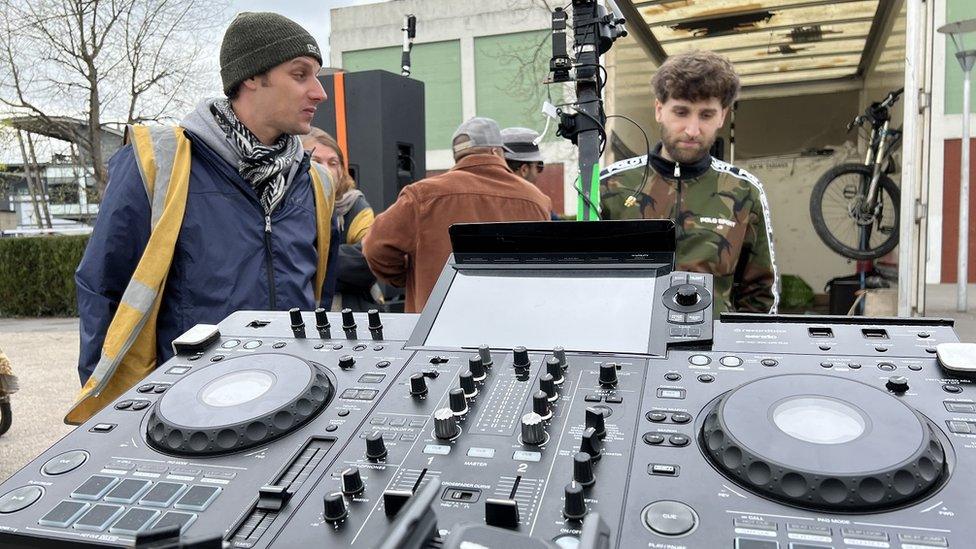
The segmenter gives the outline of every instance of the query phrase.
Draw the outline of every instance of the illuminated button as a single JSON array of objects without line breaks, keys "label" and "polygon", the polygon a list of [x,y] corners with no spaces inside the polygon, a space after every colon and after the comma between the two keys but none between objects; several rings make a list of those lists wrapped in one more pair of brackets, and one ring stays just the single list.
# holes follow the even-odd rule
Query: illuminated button
[{"label": "illuminated button", "polygon": [[959,434],[970,434],[974,433],[974,429],[972,424],[968,422],[958,421],[947,421],[947,424],[951,432]]},{"label": "illuminated button", "polygon": [[686,318],[686,323],[693,324],[699,324],[704,322],[704,313],[700,311],[698,312],[687,313]]},{"label": "illuminated button", "polygon": [[958,413],[976,413],[976,404],[972,403],[949,402],[945,402],[945,407],[948,411]]},{"label": "illuminated button", "polygon": [[689,506],[681,502],[664,500],[652,503],[645,508],[642,514],[645,524],[656,533],[668,536],[678,536],[686,534],[694,528],[698,519],[693,509]]},{"label": "illuminated button", "polygon": [[725,356],[720,359],[720,365],[727,367],[737,367],[741,366],[743,362],[742,359],[736,356],[728,355],[730,356]]},{"label": "illuminated button", "polygon": [[657,397],[664,399],[684,399],[686,394],[685,389],[680,389],[658,388],[657,391]]},{"label": "illuminated button", "polygon": [[119,402],[115,405],[115,409],[120,410],[125,410],[131,408],[132,404],[132,400],[126,400],[124,401]]},{"label": "illuminated button", "polygon": [[693,355],[689,358],[689,362],[693,365],[700,366],[704,366],[710,364],[711,360],[707,355]]},{"label": "illuminated button", "polygon": [[28,507],[38,500],[44,494],[43,489],[37,486],[25,486],[9,491],[0,497],[0,514],[14,513]]},{"label": "illuminated button", "polygon": [[522,451],[520,450],[513,453],[513,460],[517,461],[532,462],[537,462],[541,461],[541,453],[532,451]]},{"label": "illuminated button", "polygon": [[82,465],[87,460],[88,456],[86,452],[79,450],[73,450],[59,455],[46,462],[42,468],[42,472],[47,475],[55,476],[69,472]]},{"label": "illuminated button", "polygon": [[244,342],[243,348],[248,349],[255,349],[261,346],[264,343],[260,340],[252,340],[245,343]]},{"label": "illuminated button", "polygon": [[649,474],[667,476],[677,476],[679,468],[677,465],[669,464],[650,464],[648,467]]},{"label": "illuminated button", "polygon": [[174,366],[170,368],[164,373],[174,375],[183,375],[191,369],[189,367],[181,366]]},{"label": "illuminated button", "polygon": [[490,459],[494,458],[495,452],[494,448],[470,447],[467,452],[467,456],[486,459]]},{"label": "illuminated button", "polygon": [[240,340],[236,339],[230,339],[221,344],[221,348],[228,349],[230,349],[236,347],[241,344]]},{"label": "illuminated button", "polygon": [[668,322],[670,323],[681,324],[685,323],[686,319],[686,315],[683,313],[675,311],[668,311]]},{"label": "illuminated button", "polygon": [[878,369],[887,372],[893,371],[897,369],[896,365],[892,363],[888,362],[882,362],[877,365]]},{"label": "illuminated button", "polygon": [[449,455],[451,451],[451,446],[431,444],[426,444],[423,450],[423,454],[434,455]]}]

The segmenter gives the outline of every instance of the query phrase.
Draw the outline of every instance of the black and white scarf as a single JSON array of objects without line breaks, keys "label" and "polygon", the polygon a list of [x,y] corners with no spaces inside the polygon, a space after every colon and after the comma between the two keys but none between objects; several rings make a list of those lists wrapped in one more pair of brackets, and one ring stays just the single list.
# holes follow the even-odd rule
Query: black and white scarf
[{"label": "black and white scarf", "polygon": [[301,148],[301,142],[297,136],[282,134],[272,146],[263,145],[259,140],[238,118],[232,109],[228,100],[220,99],[212,103],[210,109],[218,124],[241,155],[238,167],[239,174],[256,190],[266,215],[270,215],[281,201],[287,189],[289,170]]}]

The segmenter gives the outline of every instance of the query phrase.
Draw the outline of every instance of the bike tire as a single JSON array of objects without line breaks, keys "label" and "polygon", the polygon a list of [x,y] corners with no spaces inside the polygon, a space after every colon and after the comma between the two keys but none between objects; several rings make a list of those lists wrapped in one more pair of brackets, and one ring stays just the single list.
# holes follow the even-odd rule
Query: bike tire
[{"label": "bike tire", "polygon": [[879,181],[881,199],[886,193],[894,206],[888,216],[893,217],[895,230],[878,245],[865,250],[850,246],[839,239],[827,224],[823,214],[823,203],[824,195],[834,180],[846,175],[855,175],[870,179],[873,170],[868,166],[860,164],[841,164],[830,169],[819,178],[812,191],[809,208],[812,223],[818,236],[831,250],[846,258],[858,260],[871,260],[879,258],[891,252],[897,245],[899,240],[900,204],[900,189],[889,177],[882,175]]},{"label": "bike tire", "polygon": [[0,401],[0,437],[9,430],[12,422],[12,409],[9,401]]}]

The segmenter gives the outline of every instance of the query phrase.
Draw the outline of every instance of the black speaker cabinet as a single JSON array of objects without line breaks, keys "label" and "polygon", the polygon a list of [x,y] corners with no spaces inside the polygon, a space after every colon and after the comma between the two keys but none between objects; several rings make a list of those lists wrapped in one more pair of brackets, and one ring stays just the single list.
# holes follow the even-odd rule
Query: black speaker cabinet
[{"label": "black speaker cabinet", "polygon": [[350,172],[377,214],[392,204],[403,187],[424,177],[426,172],[424,86],[422,82],[381,70],[371,70],[328,75],[319,77],[329,98],[319,106],[312,124],[330,133],[342,144],[344,137]]}]

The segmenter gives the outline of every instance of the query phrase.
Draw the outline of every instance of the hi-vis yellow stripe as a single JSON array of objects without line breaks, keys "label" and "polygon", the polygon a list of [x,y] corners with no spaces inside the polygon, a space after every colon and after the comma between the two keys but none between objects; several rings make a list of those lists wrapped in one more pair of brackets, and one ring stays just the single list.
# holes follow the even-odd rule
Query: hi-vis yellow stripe
[{"label": "hi-vis yellow stripe", "polygon": [[131,135],[130,139],[136,152],[136,157],[143,180],[149,197],[153,197],[157,167],[152,144],[152,137],[149,127],[142,125],[136,125],[131,127],[130,132]]}]

